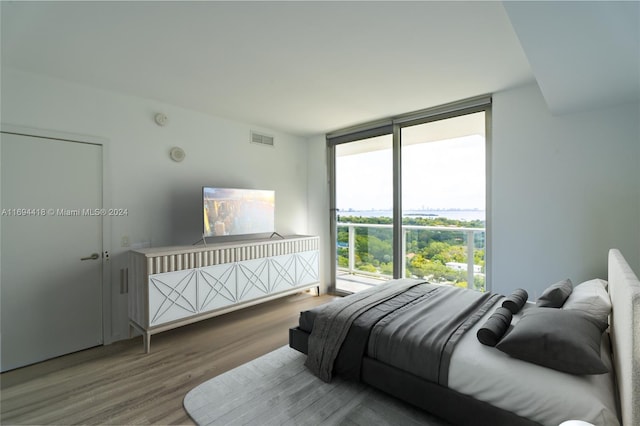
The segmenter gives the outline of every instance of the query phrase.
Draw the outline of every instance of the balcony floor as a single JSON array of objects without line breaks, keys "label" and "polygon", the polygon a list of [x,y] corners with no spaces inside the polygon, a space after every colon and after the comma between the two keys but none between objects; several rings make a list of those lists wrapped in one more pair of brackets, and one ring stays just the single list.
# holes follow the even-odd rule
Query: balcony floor
[{"label": "balcony floor", "polygon": [[351,293],[355,293],[365,289],[385,283],[389,279],[385,279],[368,276],[354,274],[350,274],[346,272],[338,271],[336,279],[336,290],[343,291]]}]

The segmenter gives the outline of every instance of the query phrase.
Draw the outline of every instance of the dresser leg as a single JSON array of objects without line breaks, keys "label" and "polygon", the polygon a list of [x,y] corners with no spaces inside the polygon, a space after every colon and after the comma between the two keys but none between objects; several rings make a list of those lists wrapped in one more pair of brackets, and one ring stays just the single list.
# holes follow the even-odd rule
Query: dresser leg
[{"label": "dresser leg", "polygon": [[150,353],[150,344],[151,334],[147,332],[146,331],[143,337],[144,339],[144,346],[145,352],[146,354]]}]

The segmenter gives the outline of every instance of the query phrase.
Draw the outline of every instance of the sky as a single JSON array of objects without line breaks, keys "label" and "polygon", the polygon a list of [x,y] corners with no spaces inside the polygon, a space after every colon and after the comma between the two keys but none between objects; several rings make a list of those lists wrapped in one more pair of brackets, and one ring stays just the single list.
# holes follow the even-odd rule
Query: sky
[{"label": "sky", "polygon": [[[452,139],[404,146],[402,150],[402,162],[403,210],[456,209],[485,209],[485,145],[484,136],[473,135]],[[390,148],[364,153],[342,156],[336,156],[336,180],[337,208],[343,211],[350,209],[357,210],[390,210],[392,206],[392,152]]]}]

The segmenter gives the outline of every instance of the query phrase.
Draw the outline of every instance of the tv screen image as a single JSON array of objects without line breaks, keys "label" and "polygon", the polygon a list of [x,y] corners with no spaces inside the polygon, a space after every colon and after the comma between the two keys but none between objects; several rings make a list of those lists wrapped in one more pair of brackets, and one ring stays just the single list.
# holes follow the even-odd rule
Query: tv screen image
[{"label": "tv screen image", "polygon": [[204,237],[224,236],[269,233],[275,232],[275,190],[259,190],[209,187],[203,187]]}]

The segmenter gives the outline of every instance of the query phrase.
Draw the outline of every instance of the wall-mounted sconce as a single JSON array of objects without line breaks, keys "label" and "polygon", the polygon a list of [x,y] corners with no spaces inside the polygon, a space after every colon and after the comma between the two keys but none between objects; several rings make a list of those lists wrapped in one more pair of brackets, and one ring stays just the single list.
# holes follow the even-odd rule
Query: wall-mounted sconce
[{"label": "wall-mounted sconce", "polygon": [[178,147],[172,147],[169,153],[171,159],[176,162],[180,162],[183,161],[186,155],[185,151],[182,148]]},{"label": "wall-mounted sconce", "polygon": [[156,113],[154,117],[154,119],[157,125],[161,126],[165,126],[168,122],[168,118],[165,114],[161,113]]}]

